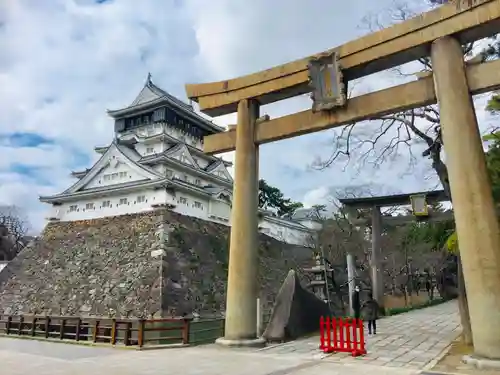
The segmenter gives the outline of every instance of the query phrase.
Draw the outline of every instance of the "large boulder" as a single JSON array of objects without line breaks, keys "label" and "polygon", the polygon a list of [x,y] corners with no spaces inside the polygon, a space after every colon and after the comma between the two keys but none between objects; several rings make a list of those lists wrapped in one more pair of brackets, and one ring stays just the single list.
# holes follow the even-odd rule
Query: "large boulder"
[{"label": "large boulder", "polygon": [[282,341],[293,340],[305,335],[315,332],[319,330],[319,321],[321,316],[327,316],[331,315],[330,309],[326,303],[318,298],[312,293],[303,288],[295,271],[290,270],[281,287],[275,301],[270,320],[262,336],[268,341]]}]

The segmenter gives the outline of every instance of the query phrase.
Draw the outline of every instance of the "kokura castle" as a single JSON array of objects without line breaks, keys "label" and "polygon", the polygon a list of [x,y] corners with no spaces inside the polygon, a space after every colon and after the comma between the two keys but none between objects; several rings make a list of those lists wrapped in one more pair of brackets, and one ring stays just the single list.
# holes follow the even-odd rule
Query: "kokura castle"
[{"label": "kokura castle", "polygon": [[[229,225],[232,196],[232,177],[227,169],[232,163],[202,152],[203,137],[226,130],[197,114],[192,107],[156,86],[148,75],[145,85],[132,103],[123,109],[109,110],[108,115],[114,119],[114,139],[110,145],[94,148],[101,157],[90,169],[71,173],[78,180],[66,190],[57,195],[40,197],[40,201],[52,204],[49,221],[68,221],[85,220],[141,212],[164,206],[180,214]],[[310,245],[315,233],[321,226],[312,209],[300,209],[290,218],[277,217],[272,212],[260,211],[259,231],[281,241],[298,245]]]}]

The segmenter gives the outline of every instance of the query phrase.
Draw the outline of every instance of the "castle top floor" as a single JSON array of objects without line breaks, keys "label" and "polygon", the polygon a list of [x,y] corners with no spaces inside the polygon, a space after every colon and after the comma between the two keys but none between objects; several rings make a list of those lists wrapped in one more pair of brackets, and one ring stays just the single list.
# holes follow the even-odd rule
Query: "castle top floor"
[{"label": "castle top floor", "polygon": [[[182,138],[182,134],[189,138],[197,140],[202,144],[203,137],[213,134],[223,132],[224,128],[218,126],[195,112],[192,106],[176,98],[165,91],[158,87],[153,82],[149,73],[146,82],[143,88],[131,104],[124,108],[116,110],[107,110],[108,114],[115,120],[115,133],[117,137],[135,130],[139,131],[145,128],[149,129],[153,129],[155,124],[165,123],[179,134],[179,138]],[[155,129],[161,129],[157,125]]]}]

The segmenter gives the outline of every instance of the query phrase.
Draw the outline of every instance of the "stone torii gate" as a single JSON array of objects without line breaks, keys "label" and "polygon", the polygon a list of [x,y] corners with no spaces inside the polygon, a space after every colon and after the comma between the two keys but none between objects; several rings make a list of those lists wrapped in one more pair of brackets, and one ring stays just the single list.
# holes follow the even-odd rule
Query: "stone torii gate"
[{"label": "stone torii gate", "polygon": [[[256,313],[258,256],[257,243],[258,146],[262,144],[336,127],[382,115],[438,103],[457,228],[470,307],[471,324],[476,355],[500,360],[500,237],[481,140],[471,96],[500,88],[500,61],[470,65],[464,63],[462,45],[500,32],[500,0],[466,0],[453,4],[444,5],[414,18],[350,42],[321,54],[298,60],[260,72],[220,82],[186,85],[187,96],[197,102],[204,113],[215,116],[238,112],[236,128],[229,131],[204,138],[204,151],[212,154],[235,150],[235,169],[225,331],[225,337],[218,342],[229,345],[259,345],[256,330]],[[342,85],[354,79],[397,66],[430,55],[434,74],[405,84],[345,100]],[[274,119],[259,118],[259,106],[312,91],[310,73],[315,87],[315,108]],[[318,69],[318,60],[322,55],[331,61]],[[330,100],[331,107],[320,102],[322,97]]]},{"label": "stone torii gate", "polygon": [[[407,216],[383,217],[380,210],[382,207],[395,206],[402,206],[411,204],[411,197],[424,197],[424,205],[441,202],[450,200],[442,189],[434,191],[418,192],[407,194],[398,194],[383,196],[379,196],[360,198],[347,198],[339,199],[339,202],[346,208],[349,221],[355,225],[360,225],[362,226],[371,225],[371,251],[370,264],[373,295],[381,305],[384,299],[384,292],[383,275],[380,264],[382,258],[383,258],[381,245],[383,224],[390,225],[398,225],[411,222],[418,218],[418,216]],[[425,221],[435,221],[453,219],[453,214],[449,212],[436,214],[426,215]],[[359,218],[358,209],[371,209],[371,220]]]}]

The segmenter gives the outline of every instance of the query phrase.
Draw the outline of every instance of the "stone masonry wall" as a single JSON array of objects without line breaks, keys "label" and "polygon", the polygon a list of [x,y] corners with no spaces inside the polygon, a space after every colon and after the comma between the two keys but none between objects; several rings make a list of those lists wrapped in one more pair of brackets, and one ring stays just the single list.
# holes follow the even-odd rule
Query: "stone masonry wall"
[{"label": "stone masonry wall", "polygon": [[[39,238],[23,250],[0,274],[0,314],[43,314],[73,316],[134,317],[168,316],[196,312],[203,316],[220,314],[224,309],[228,261],[229,227],[177,214],[164,209],[152,212],[77,222],[49,223]],[[312,259],[311,250],[284,244],[261,234],[260,243],[260,293],[265,310],[269,311],[275,296],[289,269],[300,267]]]}]

